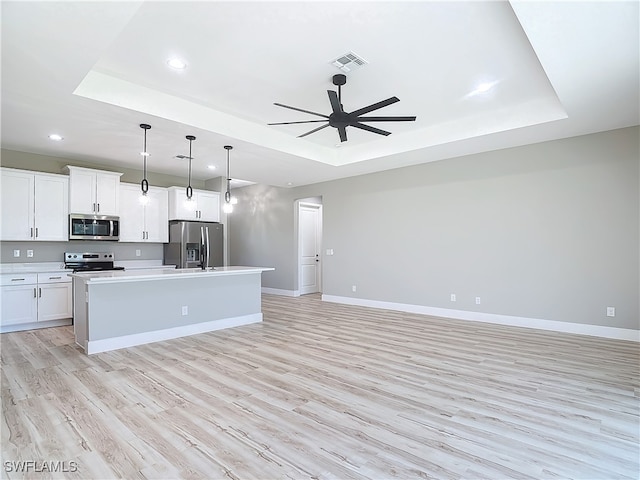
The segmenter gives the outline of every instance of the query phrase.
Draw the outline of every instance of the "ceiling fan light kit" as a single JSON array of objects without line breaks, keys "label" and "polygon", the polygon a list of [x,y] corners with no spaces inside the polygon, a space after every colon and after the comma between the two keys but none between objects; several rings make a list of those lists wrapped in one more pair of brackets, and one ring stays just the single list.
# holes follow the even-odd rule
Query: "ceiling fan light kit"
[{"label": "ceiling fan light kit", "polygon": [[346,84],[347,78],[345,74],[337,74],[332,77],[332,82],[337,87],[337,91],[331,90],[327,90],[327,92],[332,109],[332,113],[327,115],[286,105],[279,103],[274,103],[274,105],[293,110],[325,118],[322,120],[314,120],[270,123],[267,125],[281,125],[311,123],[328,122],[323,125],[298,136],[299,139],[330,126],[338,130],[340,141],[344,142],[348,141],[346,127],[352,127],[367,131],[381,135],[388,136],[391,132],[368,125],[362,122],[384,122],[407,121],[416,121],[416,116],[361,116],[374,111],[383,108],[399,101],[398,97],[391,97],[387,99],[350,112],[346,112],[343,107],[341,97],[341,87]]}]

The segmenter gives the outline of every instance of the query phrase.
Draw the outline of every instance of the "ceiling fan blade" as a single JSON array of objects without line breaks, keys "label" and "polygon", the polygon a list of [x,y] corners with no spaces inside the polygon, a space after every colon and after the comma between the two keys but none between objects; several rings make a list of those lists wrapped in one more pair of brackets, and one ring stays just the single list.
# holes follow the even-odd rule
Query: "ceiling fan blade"
[{"label": "ceiling fan blade", "polygon": [[396,96],[387,99],[362,108],[352,112],[350,112],[350,115],[355,116],[359,116],[367,113],[387,106],[400,101]]},{"label": "ceiling fan blade", "polygon": [[315,112],[310,111],[294,107],[278,103],[274,103],[274,105],[293,110],[311,114],[319,116],[325,118],[330,118],[326,115]]},{"label": "ceiling fan blade", "polygon": [[313,123],[321,122],[325,122],[327,120],[310,120],[306,121],[302,121],[284,122],[270,123],[266,125],[279,125],[294,124]]},{"label": "ceiling fan blade", "polygon": [[314,129],[310,131],[298,136],[297,138],[301,138],[316,132],[320,130],[329,126],[328,122],[327,124],[324,125]]},{"label": "ceiling fan blade", "polygon": [[363,124],[356,122],[357,123],[352,123],[350,126],[364,130],[374,133],[387,136],[391,134],[391,132],[390,132],[373,127]]},{"label": "ceiling fan blade", "polygon": [[332,109],[334,113],[339,113],[343,111],[338,96],[337,92],[336,92],[332,90],[327,90]]},{"label": "ceiling fan blade", "polygon": [[343,142],[347,141],[346,126],[340,126],[338,127],[337,127],[339,134],[341,142]]},{"label": "ceiling fan blade", "polygon": [[416,121],[416,116],[390,116],[388,117],[357,117],[356,120],[360,122],[366,121],[367,122],[380,122],[403,121]]}]

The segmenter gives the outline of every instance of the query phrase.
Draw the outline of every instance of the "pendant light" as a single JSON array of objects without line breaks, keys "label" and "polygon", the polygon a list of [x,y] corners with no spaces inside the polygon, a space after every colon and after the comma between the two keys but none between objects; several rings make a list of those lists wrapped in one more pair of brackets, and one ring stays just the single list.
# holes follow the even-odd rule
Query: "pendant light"
[{"label": "pendant light", "polygon": [[196,139],[196,137],[192,135],[187,135],[186,138],[189,142],[189,154],[188,161],[189,159],[188,174],[188,185],[186,189],[186,197],[188,202],[192,202],[193,190],[191,184],[192,159],[192,141]]},{"label": "pendant light", "polygon": [[138,125],[144,130],[144,138],[143,151],[140,153],[143,157],[143,178],[141,182],[141,189],[140,204],[146,205],[149,201],[148,193],[149,185],[147,178],[147,157],[150,155],[147,151],[147,130],[151,129],[151,126],[147,124],[142,124]]},{"label": "pendant light", "polygon": [[231,195],[230,190],[230,180],[231,182],[230,173],[230,164],[229,159],[230,151],[233,147],[229,145],[224,146],[227,152],[227,189],[224,196],[225,200],[223,206],[223,213],[231,213],[233,210],[233,204]]}]

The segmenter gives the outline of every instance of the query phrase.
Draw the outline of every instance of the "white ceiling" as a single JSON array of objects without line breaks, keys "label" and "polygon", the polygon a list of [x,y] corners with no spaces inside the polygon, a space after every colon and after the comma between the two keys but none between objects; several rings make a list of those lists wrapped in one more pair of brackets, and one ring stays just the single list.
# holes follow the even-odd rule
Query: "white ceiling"
[{"label": "white ceiling", "polygon": [[[140,168],[143,133],[138,124],[147,122],[153,127],[148,133],[149,171],[186,177],[187,162],[174,157],[190,153],[186,135],[193,134],[193,177],[201,180],[225,174],[225,144],[231,144],[231,177],[279,186],[296,186],[490,150],[630,126],[639,124],[639,2],[536,2],[308,1],[108,2],[3,2],[2,7],[2,148],[81,160],[119,168]],[[337,131],[331,126],[301,139],[296,136],[323,124],[268,126],[272,122],[318,120],[315,116],[275,106],[275,102],[329,115],[331,110],[326,90],[336,88],[330,80],[339,70],[329,62],[347,52],[355,52],[369,64],[347,73],[347,83],[342,89],[342,103],[348,112],[396,95],[402,100],[370,115],[417,115],[417,121],[371,124],[393,133],[386,137],[348,127],[348,142],[340,144]],[[189,64],[183,71],[170,70],[165,61],[176,55]],[[472,93],[482,81],[494,86],[487,94]],[[55,132],[65,137],[61,142],[51,142],[46,136]]]}]

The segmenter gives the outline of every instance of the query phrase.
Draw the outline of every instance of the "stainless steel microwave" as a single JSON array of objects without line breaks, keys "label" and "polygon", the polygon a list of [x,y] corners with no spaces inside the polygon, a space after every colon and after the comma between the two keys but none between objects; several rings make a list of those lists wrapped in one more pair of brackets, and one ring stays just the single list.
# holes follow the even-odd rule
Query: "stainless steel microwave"
[{"label": "stainless steel microwave", "polygon": [[119,241],[119,217],[115,216],[99,215],[69,214],[69,240],[86,240]]}]

